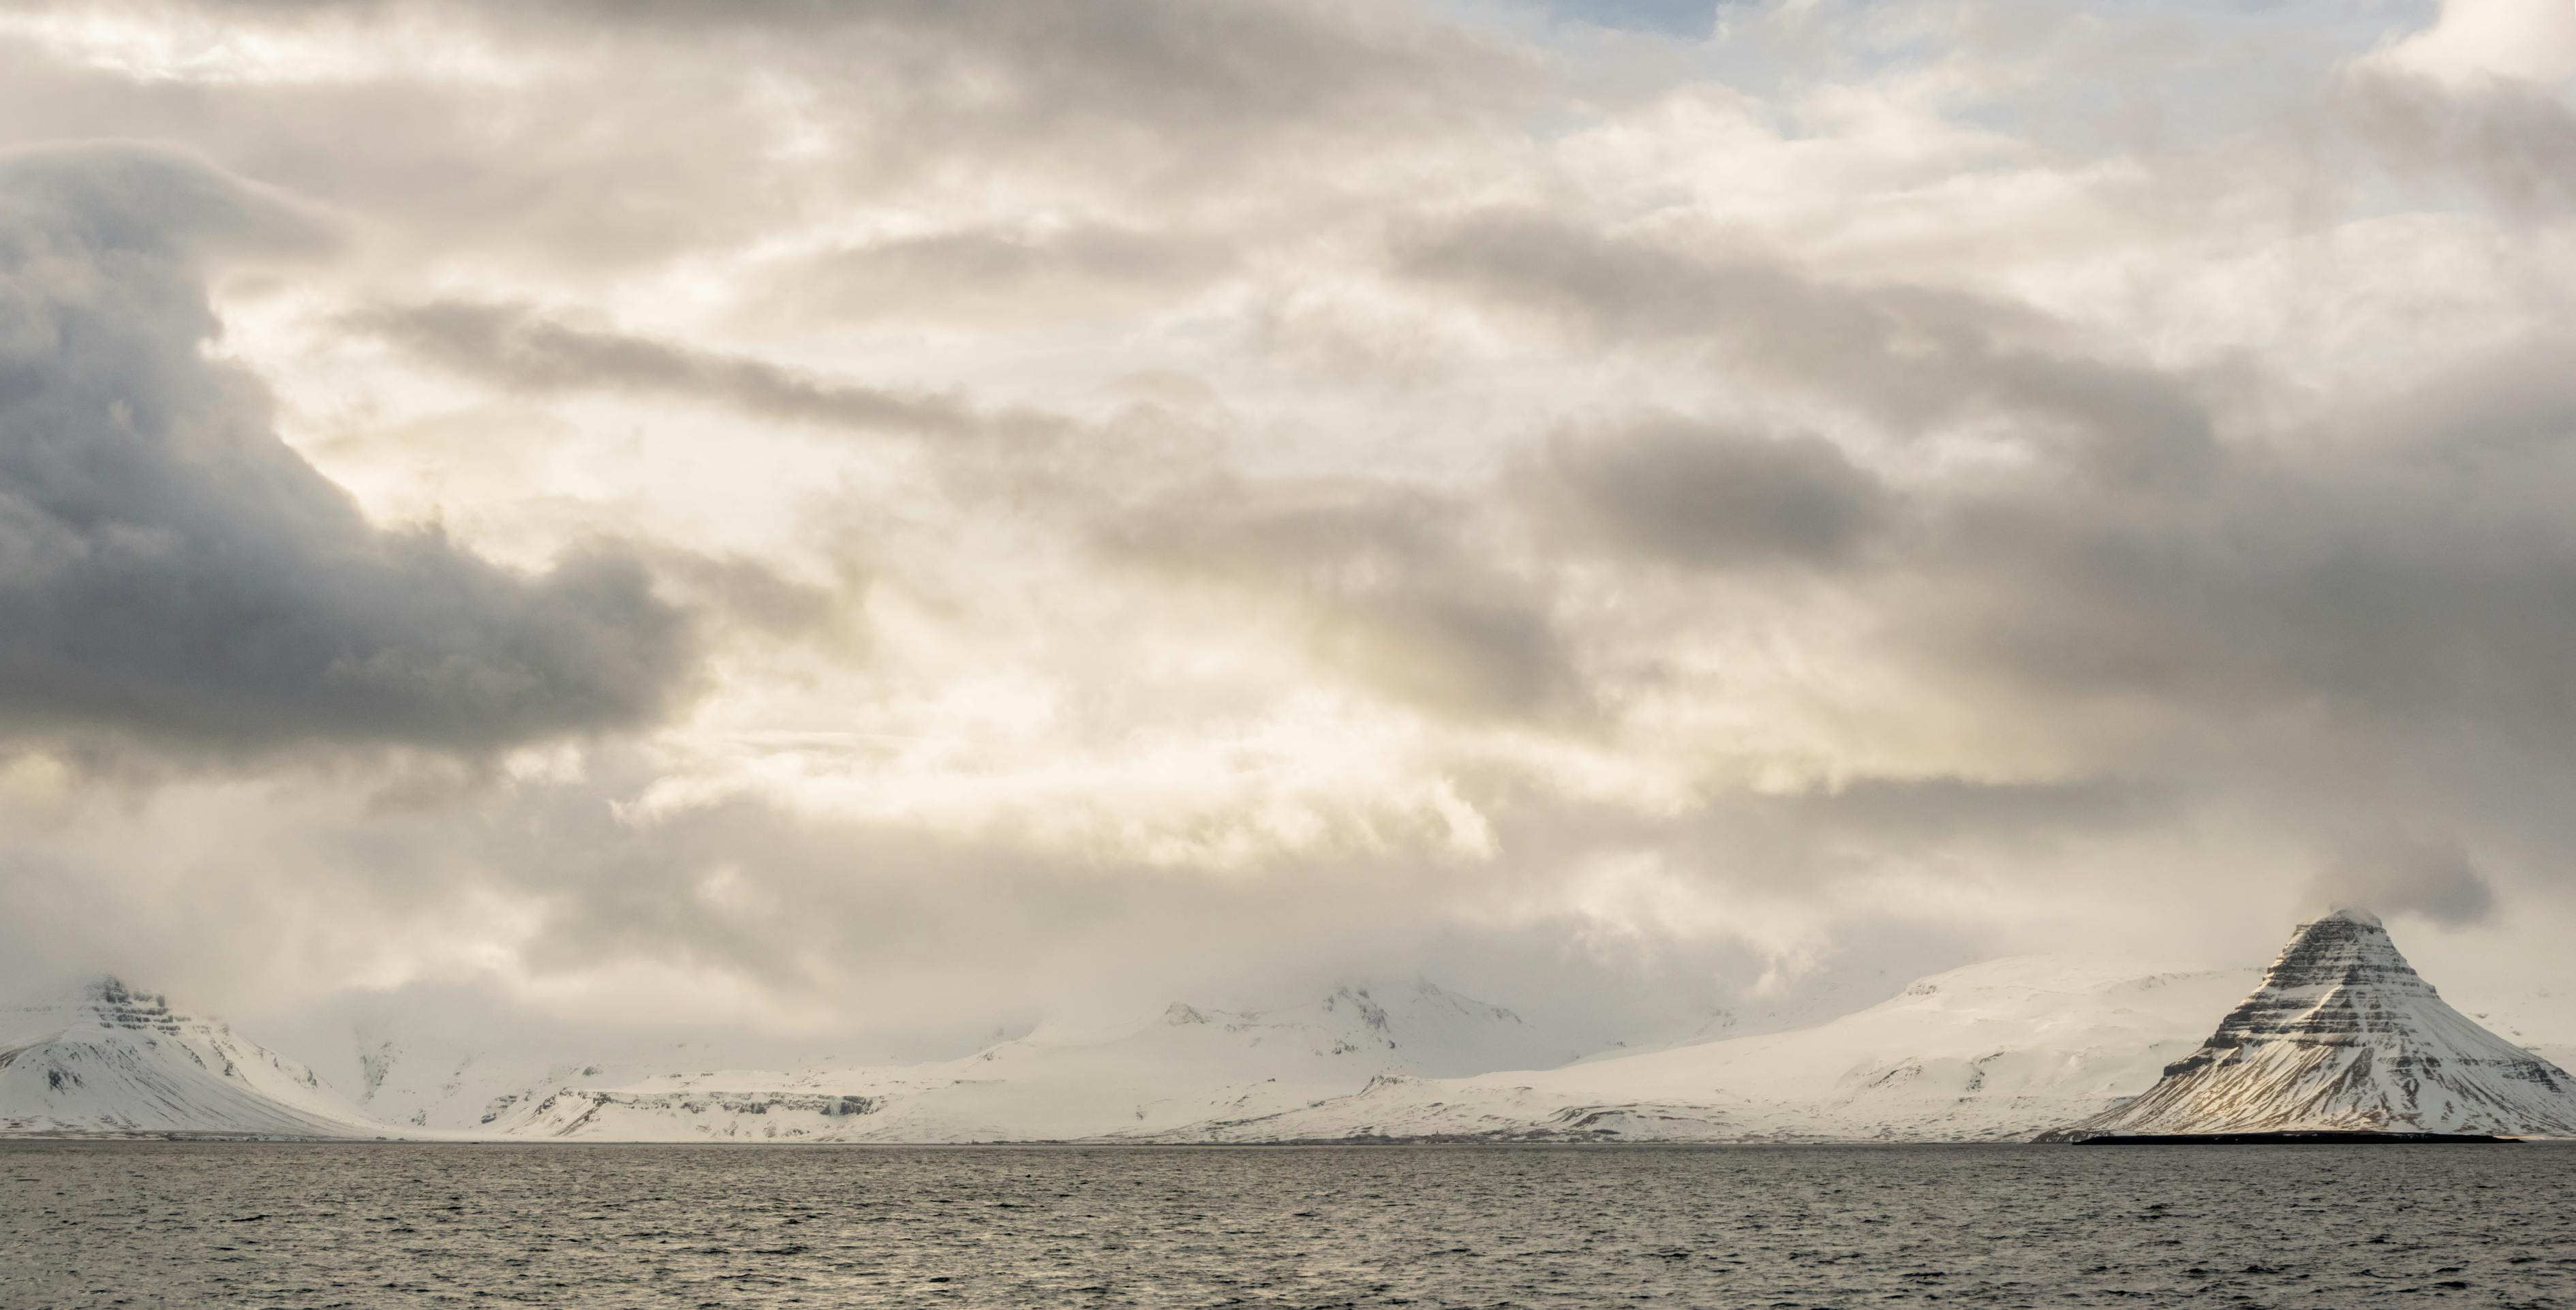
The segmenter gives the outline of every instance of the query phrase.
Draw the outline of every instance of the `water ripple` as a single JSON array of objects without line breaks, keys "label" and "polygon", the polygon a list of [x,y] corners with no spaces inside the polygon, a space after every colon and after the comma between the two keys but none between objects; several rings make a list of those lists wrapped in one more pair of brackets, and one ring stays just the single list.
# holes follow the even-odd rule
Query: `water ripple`
[{"label": "water ripple", "polygon": [[85,1307],[772,1306],[1435,1306],[1488,1307],[1969,1305],[2038,1308],[2180,1304],[2329,1307],[2403,1303],[2558,1308],[2576,1291],[2576,1154],[2563,1147],[2253,1148],[1878,1147],[1149,1149],[293,1145],[38,1142],[0,1145],[0,1306],[45,1310]]}]

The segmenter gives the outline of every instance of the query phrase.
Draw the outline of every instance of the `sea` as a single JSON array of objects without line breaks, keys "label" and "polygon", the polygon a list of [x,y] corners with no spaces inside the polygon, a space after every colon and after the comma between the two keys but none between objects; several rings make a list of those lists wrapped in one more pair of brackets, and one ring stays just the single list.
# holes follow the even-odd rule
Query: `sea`
[{"label": "sea", "polygon": [[2142,1147],[1998,1146],[842,1147],[45,1142],[0,1143],[0,1307],[970,1307],[1583,1307],[2576,1306],[2576,1148],[2542,1145]]}]

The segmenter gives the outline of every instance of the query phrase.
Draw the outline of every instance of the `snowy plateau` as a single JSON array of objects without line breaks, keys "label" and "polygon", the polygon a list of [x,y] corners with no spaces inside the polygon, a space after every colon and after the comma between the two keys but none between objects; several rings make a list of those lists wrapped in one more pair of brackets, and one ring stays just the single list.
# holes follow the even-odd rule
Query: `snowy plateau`
[{"label": "snowy plateau", "polygon": [[1813,1024],[1633,1051],[1566,1033],[1426,983],[1344,987],[1305,1003],[1251,1012],[1178,1004],[1128,1022],[1085,1029],[1044,1026],[955,1060],[873,1068],[820,1061],[778,1069],[720,1069],[705,1049],[676,1048],[613,1059],[512,1059],[496,1051],[370,1032],[315,1070],[109,978],[0,1011],[0,1133],[525,1140],[941,1143],[1014,1141],[1247,1142],[1422,1140],[1549,1141],[2002,1141],[2066,1132],[2171,1134],[2337,1128],[2576,1137],[2576,1086],[2514,1022],[2509,1041],[2441,1001],[2367,915],[2340,913],[2302,926],[2270,969],[2167,970],[2052,955],[1992,961],[1922,978],[1876,1004]]}]

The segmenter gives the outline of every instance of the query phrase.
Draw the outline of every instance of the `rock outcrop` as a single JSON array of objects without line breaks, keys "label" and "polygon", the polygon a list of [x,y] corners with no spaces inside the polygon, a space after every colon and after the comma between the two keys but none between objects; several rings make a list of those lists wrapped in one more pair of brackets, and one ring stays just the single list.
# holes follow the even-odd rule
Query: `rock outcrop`
[{"label": "rock outcrop", "polygon": [[375,1136],[385,1131],[326,1087],[310,1069],[239,1036],[221,1021],[175,1012],[162,996],[131,989],[116,978],[93,978],[52,999],[0,1007],[0,1134],[149,1134],[332,1137]]},{"label": "rock outcrop", "polygon": [[2202,1048],[2170,1066],[2151,1090],[2049,1137],[2345,1132],[2576,1137],[2576,1081],[2557,1066],[2489,1031],[2448,1004],[2408,963],[2374,915],[2341,909],[2297,929],[2256,990],[2228,1014]]}]

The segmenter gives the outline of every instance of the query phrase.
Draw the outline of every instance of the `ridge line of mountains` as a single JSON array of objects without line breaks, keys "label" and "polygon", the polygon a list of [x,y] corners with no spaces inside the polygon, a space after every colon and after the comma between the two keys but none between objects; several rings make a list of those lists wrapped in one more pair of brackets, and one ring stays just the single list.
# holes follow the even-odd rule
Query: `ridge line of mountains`
[{"label": "ridge line of mountains", "polygon": [[86,1135],[809,1142],[1556,1140],[1663,1141],[1984,1141],[2060,1137],[2338,1131],[2576,1137],[2576,1083],[2551,1058],[2576,1051],[2517,1045],[2453,1008],[2411,968],[2372,916],[2343,910],[2301,926],[2268,970],[2144,971],[2061,957],[2010,958],[1931,975],[1876,1005],[1805,1027],[1635,1051],[1594,1052],[1511,1011],[1420,983],[1402,987],[1345,987],[1309,1004],[1255,1013],[1178,1004],[1123,1030],[1010,1037],[962,1059],[896,1066],[692,1070],[683,1051],[640,1061],[534,1065],[387,1038],[356,1049],[347,1085],[112,978],[0,1011],[0,1135]]}]

